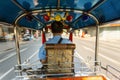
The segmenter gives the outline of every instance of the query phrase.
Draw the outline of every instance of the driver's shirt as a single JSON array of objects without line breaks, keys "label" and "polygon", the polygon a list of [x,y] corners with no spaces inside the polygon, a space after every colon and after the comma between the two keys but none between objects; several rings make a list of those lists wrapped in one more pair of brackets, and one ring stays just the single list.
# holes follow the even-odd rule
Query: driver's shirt
[{"label": "driver's shirt", "polygon": [[[44,45],[48,43],[49,45],[49,43],[52,44],[58,44],[59,39],[60,41],[61,36],[54,36],[53,38],[49,39],[46,43],[42,45],[39,51],[39,59],[41,60],[45,60],[46,58],[46,52],[44,46]],[[68,39],[62,38],[61,44],[69,43],[67,44],[71,43],[69,44],[73,43]]]}]

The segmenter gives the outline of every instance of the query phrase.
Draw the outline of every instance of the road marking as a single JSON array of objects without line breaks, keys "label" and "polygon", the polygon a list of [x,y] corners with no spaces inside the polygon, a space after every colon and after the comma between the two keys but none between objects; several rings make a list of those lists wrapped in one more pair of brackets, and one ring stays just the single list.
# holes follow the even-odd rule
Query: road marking
[{"label": "road marking", "polygon": [[33,53],[34,54],[30,56],[23,64],[25,64],[27,62],[38,53],[39,50],[37,50],[37,51]]},{"label": "road marking", "polygon": [[[13,70],[14,70],[14,67],[13,67],[10,69],[1,76],[0,79],[1,80],[6,76]],[[16,54],[17,53],[14,53],[9,56],[1,60],[0,61],[1,62],[2,62],[8,59]],[[26,50],[27,48],[23,49],[19,51],[22,52]]]},{"label": "road marking", "polygon": [[[5,58],[1,59],[0,62],[0,63],[6,60],[15,55],[17,54],[15,53],[14,53],[10,55]],[[22,52],[26,50],[27,49],[29,48],[26,48],[19,51]]]},{"label": "road marking", "polygon": [[94,50],[88,47],[84,46],[82,47],[84,48],[91,51],[92,52],[96,52]]},{"label": "road marking", "polygon": [[108,57],[101,54],[97,54],[100,56],[108,60],[109,61],[110,61],[120,66],[120,62],[117,61]]},{"label": "road marking", "polygon": [[[100,53],[98,53],[98,55],[108,60],[109,61],[110,61],[118,65],[119,64],[120,66],[120,62],[117,61],[108,57],[103,55]],[[93,52],[96,52],[94,50],[85,46],[83,46],[84,48]]]},{"label": "road marking", "polygon": [[[88,47],[84,46],[82,47],[88,50],[90,50],[90,51],[95,53],[96,52],[92,49]],[[109,53],[109,49],[103,48],[101,49],[107,50],[105,51],[112,55],[112,53]],[[114,53],[114,56],[119,56],[119,54],[118,53]],[[104,47],[104,46],[103,45],[103,47]]]},{"label": "road marking", "polygon": [[[0,78],[0,80],[1,80],[6,76],[13,70],[14,70],[14,67],[13,67],[10,69],[6,72],[5,71],[5,75],[4,73]],[[35,56],[38,52],[40,50],[37,50],[37,51],[33,53],[34,54],[27,59],[30,59]],[[22,52],[24,51],[28,48],[26,48],[22,50],[20,51]],[[14,77],[12,80],[16,80]],[[24,61],[23,64],[25,63]]]},{"label": "road marking", "polygon": [[14,70],[14,67],[13,67],[10,69],[4,74],[0,77],[0,80],[1,80],[13,70]]},{"label": "road marking", "polygon": [[84,61],[84,58],[80,56],[80,55],[76,50],[75,53],[76,55],[74,56],[77,56]]}]

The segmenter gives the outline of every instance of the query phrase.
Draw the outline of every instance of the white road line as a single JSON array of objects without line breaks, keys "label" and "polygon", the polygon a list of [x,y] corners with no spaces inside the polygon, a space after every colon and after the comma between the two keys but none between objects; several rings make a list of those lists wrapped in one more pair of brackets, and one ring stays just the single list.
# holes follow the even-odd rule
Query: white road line
[{"label": "white road line", "polygon": [[84,58],[80,56],[80,55],[76,50],[75,52],[75,56],[77,56],[84,61]]},{"label": "white road line", "polygon": [[[88,47],[84,46],[82,47],[92,52],[96,52],[94,50]],[[109,49],[104,48],[102,49],[107,50],[105,51],[112,55],[112,53],[109,53]],[[119,54],[118,53],[114,53],[114,56],[119,56]]]},{"label": "white road line", "polygon": [[101,54],[97,54],[100,56],[108,60],[109,61],[110,61],[120,66],[120,62],[117,61],[113,59],[108,57]]},{"label": "white road line", "polygon": [[[0,78],[0,80],[1,80],[6,76],[13,70],[14,70],[14,67],[13,67],[10,69],[6,72],[5,71],[5,75],[4,73]],[[35,56],[38,52],[40,50],[37,50],[37,51],[33,53],[34,54],[27,59],[30,59]],[[26,48],[22,50],[20,51],[22,52],[24,51],[28,48]],[[16,80],[14,78],[11,80]],[[25,63],[24,61],[23,63]]]},{"label": "white road line", "polygon": [[[15,53],[14,53],[10,55],[5,58],[4,57],[1,61],[0,59],[0,63],[6,60],[15,55],[17,54]],[[26,50],[27,49],[29,48],[26,48],[19,51],[22,52]]]},{"label": "white road line", "polygon": [[33,57],[37,54],[38,54],[39,49],[38,51],[37,49],[37,51],[33,53],[34,54],[30,56],[23,64],[25,64],[27,62]]},{"label": "white road line", "polygon": [[0,80],[1,80],[13,70],[14,70],[14,67],[13,67],[10,69],[4,74],[0,77]]},{"label": "white road line", "polygon": [[82,47],[84,48],[91,51],[92,52],[96,52],[94,50],[88,47],[84,46]]},{"label": "white road line", "polygon": [[[117,61],[108,57],[103,55],[100,53],[98,55],[106,59],[107,60],[112,62],[118,65],[120,65],[120,62]],[[94,50],[85,46],[83,46],[84,48],[90,51],[95,52]]]}]

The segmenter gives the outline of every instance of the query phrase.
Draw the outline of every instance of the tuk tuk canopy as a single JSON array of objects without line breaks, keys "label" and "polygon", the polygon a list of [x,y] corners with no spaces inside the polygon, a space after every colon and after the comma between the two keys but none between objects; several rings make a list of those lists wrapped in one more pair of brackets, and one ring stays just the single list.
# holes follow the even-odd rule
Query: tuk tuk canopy
[{"label": "tuk tuk canopy", "polygon": [[118,0],[0,0],[0,22],[5,22],[10,24],[22,26],[39,30],[44,28],[55,20],[61,21],[65,24],[64,25],[72,27],[73,29],[77,29],[82,28],[88,26],[92,26],[97,24],[101,24],[112,21],[120,19],[120,1]]}]

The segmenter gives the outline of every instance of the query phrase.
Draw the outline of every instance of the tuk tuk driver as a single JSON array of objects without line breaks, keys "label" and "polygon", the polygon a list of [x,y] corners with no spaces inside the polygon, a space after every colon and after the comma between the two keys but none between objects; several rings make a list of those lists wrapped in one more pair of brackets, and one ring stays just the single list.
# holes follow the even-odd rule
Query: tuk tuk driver
[{"label": "tuk tuk driver", "polygon": [[44,64],[46,61],[46,52],[44,46],[46,43],[55,44],[62,43],[60,44],[69,43],[73,43],[68,39],[62,38],[62,36],[61,36],[63,32],[63,27],[64,27],[62,23],[59,21],[55,21],[51,24],[51,28],[53,35],[53,37],[47,41],[46,40],[45,44],[42,45],[39,51],[39,59],[42,64]]}]

